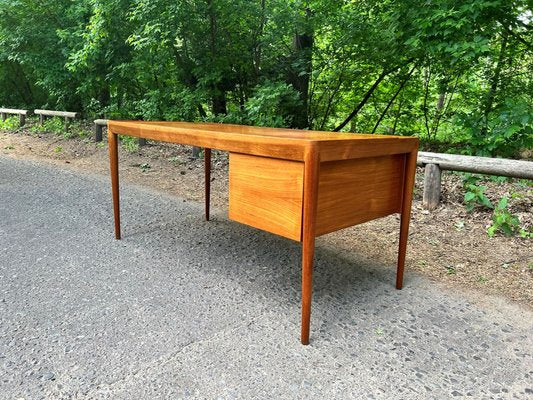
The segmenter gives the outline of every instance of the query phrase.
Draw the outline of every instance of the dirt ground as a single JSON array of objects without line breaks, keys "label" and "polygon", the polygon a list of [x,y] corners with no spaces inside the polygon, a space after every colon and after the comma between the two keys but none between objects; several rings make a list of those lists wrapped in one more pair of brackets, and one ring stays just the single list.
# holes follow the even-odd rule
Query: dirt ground
[{"label": "dirt ground", "polygon": [[[468,214],[463,203],[463,193],[461,179],[457,174],[443,173],[442,202],[437,210],[430,212],[422,208],[421,202],[423,171],[418,170],[408,249],[406,271],[415,270],[435,281],[460,289],[470,289],[464,293],[476,292],[482,294],[500,295],[529,307],[533,307],[533,261],[532,240],[498,234],[490,239],[485,232],[491,221],[491,212],[477,209]],[[191,159],[191,147],[161,143],[151,142],[137,151],[120,150],[121,180],[152,188],[194,201],[203,201],[203,159]],[[0,131],[0,152],[8,157],[44,161],[67,168],[77,169],[96,174],[108,175],[108,163],[107,142],[93,143],[93,138],[87,135],[92,126],[87,124],[85,137],[68,138],[52,133],[32,132],[26,128],[12,132]],[[319,243],[330,245],[345,251],[355,252],[390,266],[396,262],[399,225],[399,216],[394,215],[320,237]],[[510,210],[519,217],[522,225],[531,228],[533,221],[533,190],[531,185],[516,180],[503,182],[486,180],[487,195],[494,203],[504,195],[510,196]],[[213,156],[212,189],[212,205],[226,210],[228,198],[227,171],[227,153],[214,151]]]}]

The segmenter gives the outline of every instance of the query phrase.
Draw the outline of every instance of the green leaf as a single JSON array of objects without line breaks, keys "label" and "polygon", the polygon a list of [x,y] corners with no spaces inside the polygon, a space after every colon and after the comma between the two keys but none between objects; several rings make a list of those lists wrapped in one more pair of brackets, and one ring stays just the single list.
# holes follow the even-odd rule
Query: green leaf
[{"label": "green leaf", "polygon": [[467,203],[472,201],[476,198],[476,194],[472,192],[466,192],[464,198]]},{"label": "green leaf", "polygon": [[507,197],[502,197],[498,203],[497,208],[501,210],[506,208],[508,203],[508,199]]}]

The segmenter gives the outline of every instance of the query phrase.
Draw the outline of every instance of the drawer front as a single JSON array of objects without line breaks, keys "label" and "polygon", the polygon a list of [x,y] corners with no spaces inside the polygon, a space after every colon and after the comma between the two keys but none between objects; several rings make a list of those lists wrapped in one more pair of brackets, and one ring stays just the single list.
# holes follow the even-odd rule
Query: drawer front
[{"label": "drawer front", "polygon": [[234,153],[230,153],[229,164],[229,219],[291,239],[301,241],[303,184],[304,164],[300,162]]},{"label": "drawer front", "polygon": [[322,163],[320,167],[317,213],[316,235],[321,235],[401,211],[402,195],[405,164],[405,154],[327,162]]}]

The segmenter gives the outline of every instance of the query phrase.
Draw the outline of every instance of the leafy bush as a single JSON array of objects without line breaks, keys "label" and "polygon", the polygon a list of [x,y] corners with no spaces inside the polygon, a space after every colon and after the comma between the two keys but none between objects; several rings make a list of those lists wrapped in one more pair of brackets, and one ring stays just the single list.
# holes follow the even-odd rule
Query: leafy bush
[{"label": "leafy bush", "polygon": [[245,105],[245,110],[246,118],[251,124],[255,125],[273,127],[286,127],[291,125],[292,120],[294,113],[292,112],[299,104],[301,100],[298,93],[291,85],[281,82],[266,82],[256,88],[253,96],[249,98]]},{"label": "leafy bush", "polygon": [[139,151],[139,148],[138,139],[133,137],[119,135],[120,141],[125,150],[129,152],[135,152]]},{"label": "leafy bush", "polygon": [[469,115],[464,114],[460,115],[457,122],[465,128],[469,138],[465,150],[466,153],[484,156],[498,156],[511,157],[516,156],[521,149],[533,147],[533,110],[529,104],[523,101],[507,98],[501,105],[489,114],[487,124],[487,130],[483,131],[484,123],[477,113]]},{"label": "leafy bush", "polygon": [[62,118],[56,117],[46,119],[42,125],[38,124],[34,124],[30,129],[30,132],[34,133],[45,132],[49,132],[53,133],[60,134],[64,133],[64,122]]},{"label": "leafy bush", "polygon": [[0,120],[0,130],[4,130],[11,131],[15,130],[19,128],[19,118],[15,116],[11,117],[9,117],[4,121]]},{"label": "leafy bush", "polygon": [[485,207],[491,209],[494,207],[488,198],[485,194],[486,186],[481,185],[467,184],[465,188],[466,190],[464,197],[464,201],[468,212],[473,210],[477,205]]}]

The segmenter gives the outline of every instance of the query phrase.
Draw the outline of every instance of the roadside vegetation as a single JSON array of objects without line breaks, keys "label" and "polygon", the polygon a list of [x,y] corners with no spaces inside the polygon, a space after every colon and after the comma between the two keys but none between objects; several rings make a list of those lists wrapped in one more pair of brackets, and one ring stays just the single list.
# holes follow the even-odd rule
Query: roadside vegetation
[{"label": "roadside vegetation", "polygon": [[524,157],[533,144],[533,77],[531,22],[533,17],[529,2],[522,0],[413,1],[291,0],[204,0],[200,1],[136,0],[39,0],[3,0],[0,17],[0,104],[9,107],[41,107],[82,112],[89,118],[98,117],[163,120],[205,120],[308,129],[415,135],[422,139],[424,149],[491,156]]}]

